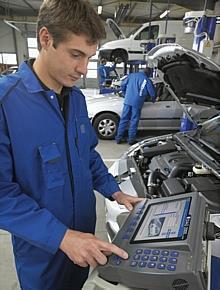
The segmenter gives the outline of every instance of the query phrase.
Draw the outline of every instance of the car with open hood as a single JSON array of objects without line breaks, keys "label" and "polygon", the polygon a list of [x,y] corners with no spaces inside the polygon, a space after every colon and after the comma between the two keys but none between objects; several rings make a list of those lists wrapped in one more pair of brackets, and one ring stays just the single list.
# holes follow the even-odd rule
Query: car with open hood
[{"label": "car with open hood", "polygon": [[[175,131],[180,129],[183,111],[179,101],[175,100],[161,81],[156,77],[153,81],[156,88],[156,92],[157,98],[155,103],[152,103],[150,97],[146,99],[142,108],[138,127],[138,131],[144,130],[155,131],[168,131],[166,130]],[[85,92],[88,113],[89,117],[98,137],[105,140],[111,140],[115,138],[119,122],[123,107],[124,99],[122,95],[117,93],[99,94],[96,95]],[[184,104],[186,111],[190,111],[193,116],[198,120],[204,120],[208,118],[211,112],[207,110],[207,104],[203,105],[196,104],[192,99],[190,102]]]},{"label": "car with open hood", "polygon": [[[142,141],[134,145],[117,161],[111,166],[110,171],[115,177],[122,191],[135,196],[150,198],[149,199],[182,194],[190,192],[201,192],[206,198],[213,213],[220,213],[220,117],[219,113],[220,99],[220,67],[211,60],[196,52],[191,50],[185,49],[178,45],[169,45],[156,46],[147,56],[149,64],[153,67],[157,68],[158,73],[167,89],[173,97],[179,104],[191,101],[195,102],[200,105],[208,105],[212,111],[211,117],[207,120],[196,124],[195,128],[191,130],[149,138]],[[110,239],[116,234],[127,215],[127,211],[124,206],[118,204],[114,201],[106,200],[106,223],[108,232]],[[183,110],[190,120],[195,122],[187,109],[183,106]]]}]

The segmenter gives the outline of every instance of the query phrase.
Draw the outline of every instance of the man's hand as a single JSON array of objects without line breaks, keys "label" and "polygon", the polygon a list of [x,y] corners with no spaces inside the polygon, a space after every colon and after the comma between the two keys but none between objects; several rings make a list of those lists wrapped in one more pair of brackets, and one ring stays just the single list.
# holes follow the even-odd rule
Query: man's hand
[{"label": "man's hand", "polygon": [[82,267],[90,266],[94,268],[99,264],[104,265],[107,261],[107,256],[113,253],[123,258],[123,259],[127,259],[128,255],[125,251],[113,244],[100,240],[91,234],[72,230],[67,230],[63,239],[60,245],[60,249],[76,264]]},{"label": "man's hand", "polygon": [[130,212],[133,208],[133,205],[143,200],[144,200],[144,198],[140,198],[131,196],[120,191],[119,192],[115,192],[112,196],[119,204],[124,205]]}]

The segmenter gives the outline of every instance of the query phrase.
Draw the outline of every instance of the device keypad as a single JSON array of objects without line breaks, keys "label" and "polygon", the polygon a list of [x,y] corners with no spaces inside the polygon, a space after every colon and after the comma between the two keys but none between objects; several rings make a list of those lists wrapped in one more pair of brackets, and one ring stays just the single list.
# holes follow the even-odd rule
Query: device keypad
[{"label": "device keypad", "polygon": [[[129,263],[130,267],[137,268],[146,268],[153,269],[155,268],[162,271],[166,270],[169,271],[174,271],[176,270],[176,266],[178,262],[179,252],[177,251],[164,250],[152,249],[144,249],[140,248],[135,250],[135,252],[131,255],[129,259]],[[113,262],[114,264],[119,266],[123,260],[123,259],[115,255],[113,255]]]},{"label": "device keypad", "polygon": [[166,269],[166,264],[162,263],[158,263],[157,265],[157,269],[163,270]]},{"label": "device keypad", "polygon": [[[130,265],[133,267],[139,267],[143,268],[144,267],[151,268],[155,268],[159,270],[163,270],[174,271],[176,270],[176,266],[178,262],[179,253],[178,251],[168,250],[150,249],[146,249],[138,248],[140,249],[136,249],[133,255],[132,254],[130,258],[131,260]],[[140,261],[142,262],[137,262],[137,260]],[[136,261],[136,262],[135,264],[134,261]]]},{"label": "device keypad", "polygon": [[168,258],[166,257],[161,256],[159,259],[159,262],[167,262]]}]

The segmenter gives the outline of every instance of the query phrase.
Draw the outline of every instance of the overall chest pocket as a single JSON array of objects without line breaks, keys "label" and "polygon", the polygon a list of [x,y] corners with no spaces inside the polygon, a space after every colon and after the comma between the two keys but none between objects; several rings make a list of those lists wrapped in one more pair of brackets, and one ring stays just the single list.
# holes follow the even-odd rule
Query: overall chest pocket
[{"label": "overall chest pocket", "polygon": [[89,160],[90,156],[89,157],[90,152],[90,148],[92,141],[92,137],[94,136],[91,136],[90,122],[88,118],[86,117],[80,116],[82,117],[78,117],[77,124],[77,129],[78,147],[78,151],[81,158],[83,158],[84,161]]},{"label": "overall chest pocket", "polygon": [[62,163],[61,156],[60,152],[56,143],[51,143],[51,144],[40,146],[38,148],[40,155],[42,163],[42,167],[43,175],[47,188],[50,189],[61,186],[63,186],[65,182],[64,174],[62,168]]}]

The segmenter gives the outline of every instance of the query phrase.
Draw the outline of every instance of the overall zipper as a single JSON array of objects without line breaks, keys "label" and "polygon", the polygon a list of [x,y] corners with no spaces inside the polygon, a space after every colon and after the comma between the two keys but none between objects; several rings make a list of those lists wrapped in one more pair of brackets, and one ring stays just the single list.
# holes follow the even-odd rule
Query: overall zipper
[{"label": "overall zipper", "polygon": [[70,151],[69,146],[68,134],[66,122],[66,112],[65,108],[66,104],[66,99],[63,99],[63,101],[61,105],[61,112],[63,116],[64,120],[65,134],[65,144],[66,150],[67,162],[68,170],[70,181],[71,188],[72,194],[74,191],[74,180],[72,168],[71,159]]},{"label": "overall zipper", "polygon": [[78,154],[79,158],[80,157],[78,143],[78,134],[77,123],[77,119],[75,116],[75,125],[76,135],[75,140],[75,144]]},{"label": "overall zipper", "polygon": [[74,190],[74,181],[72,167],[70,154],[69,145],[67,130],[66,121],[65,123],[65,143],[66,151],[67,161],[68,171],[70,179],[71,188],[72,194]]}]

